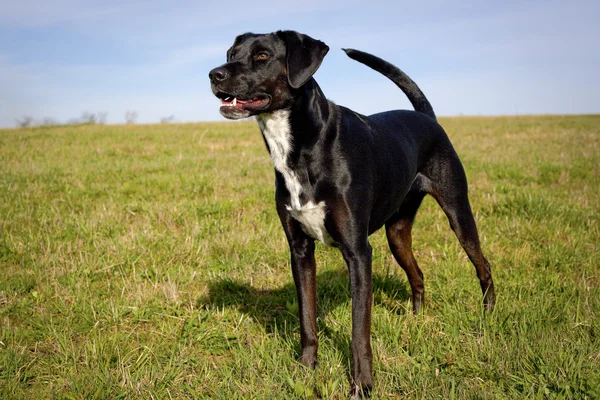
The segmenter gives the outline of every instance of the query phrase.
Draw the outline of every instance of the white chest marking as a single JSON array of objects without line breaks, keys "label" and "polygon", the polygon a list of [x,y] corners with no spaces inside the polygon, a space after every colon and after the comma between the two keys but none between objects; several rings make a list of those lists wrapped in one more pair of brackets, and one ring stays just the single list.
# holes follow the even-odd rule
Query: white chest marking
[{"label": "white chest marking", "polygon": [[292,149],[293,144],[290,125],[289,124],[289,112],[285,110],[279,110],[269,114],[262,114],[257,117],[257,121],[270,151],[271,156],[275,169],[283,176],[286,187],[290,194],[290,204],[285,206],[293,218],[300,222],[305,233],[318,240],[330,246],[333,242],[324,225],[326,213],[326,207],[324,202],[314,203],[312,200],[302,205],[300,201],[300,195],[303,190],[296,174],[287,164],[287,158]]},{"label": "white chest marking", "polygon": [[305,204],[299,209],[294,209],[289,206],[285,206],[291,214],[293,218],[300,222],[304,232],[313,238],[316,239],[329,246],[334,244],[333,240],[326,229],[324,225],[326,214],[326,204],[322,201],[315,205],[312,201],[310,201]]}]

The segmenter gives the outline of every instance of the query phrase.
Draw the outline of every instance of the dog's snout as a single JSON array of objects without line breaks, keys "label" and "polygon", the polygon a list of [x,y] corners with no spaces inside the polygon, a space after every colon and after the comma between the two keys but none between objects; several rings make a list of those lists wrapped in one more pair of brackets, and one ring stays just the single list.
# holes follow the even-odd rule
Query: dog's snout
[{"label": "dog's snout", "polygon": [[223,67],[218,67],[209,72],[209,78],[211,82],[222,81],[228,78],[229,74],[227,70]]}]

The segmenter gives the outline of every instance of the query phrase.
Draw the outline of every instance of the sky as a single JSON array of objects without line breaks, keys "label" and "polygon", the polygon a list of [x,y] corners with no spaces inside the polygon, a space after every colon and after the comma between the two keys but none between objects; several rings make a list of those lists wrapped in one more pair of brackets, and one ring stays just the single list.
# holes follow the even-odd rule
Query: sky
[{"label": "sky", "polygon": [[79,117],[84,113],[106,113],[108,123],[124,123],[126,111],[137,112],[137,123],[154,123],[172,115],[177,122],[220,121],[219,102],[210,91],[208,71],[225,62],[225,54],[238,34],[249,32],[261,33],[291,29],[307,34],[328,44],[331,49],[315,76],[327,98],[365,114],[391,109],[412,108],[403,93],[383,76],[348,58],[340,48],[355,48],[372,53],[400,67],[421,87],[439,116],[600,113],[600,0],[519,0],[491,1],[457,0],[405,1],[305,0],[294,2],[253,0],[249,2],[121,0],[0,0],[0,127],[14,127],[18,119],[28,115],[39,121],[47,117],[62,123]]}]

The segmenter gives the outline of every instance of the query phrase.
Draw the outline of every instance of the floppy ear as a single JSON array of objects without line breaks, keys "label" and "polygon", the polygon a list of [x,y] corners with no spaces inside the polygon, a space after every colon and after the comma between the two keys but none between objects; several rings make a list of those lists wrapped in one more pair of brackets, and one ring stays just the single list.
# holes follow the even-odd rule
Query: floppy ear
[{"label": "floppy ear", "polygon": [[279,31],[278,33],[286,44],[286,53],[287,75],[290,86],[294,88],[298,88],[305,84],[312,76],[316,72],[330,48],[324,43],[307,36],[294,31]]}]

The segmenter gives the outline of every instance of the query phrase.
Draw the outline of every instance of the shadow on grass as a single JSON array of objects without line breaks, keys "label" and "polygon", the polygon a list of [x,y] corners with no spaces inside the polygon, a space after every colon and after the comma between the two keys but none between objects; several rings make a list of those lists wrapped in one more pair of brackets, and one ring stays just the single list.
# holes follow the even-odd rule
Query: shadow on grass
[{"label": "shadow on grass", "polygon": [[[297,341],[296,350],[298,357],[300,352],[298,310],[295,287],[292,281],[280,288],[271,290],[263,290],[254,288],[248,282],[229,280],[216,280],[209,283],[209,295],[203,299],[204,303],[220,308],[225,307],[232,307],[243,312],[265,327],[267,333],[276,333],[286,340]],[[350,358],[350,339],[349,328],[343,332],[328,328],[323,321],[325,316],[338,307],[347,307],[350,314],[351,298],[348,276],[346,270],[320,272],[317,277],[317,311],[320,336],[323,335],[332,341],[342,354]],[[404,308],[390,305],[391,303],[404,302],[410,298],[410,290],[406,281],[401,280],[396,276],[373,274],[374,304],[387,308],[392,312],[404,315]]]}]

